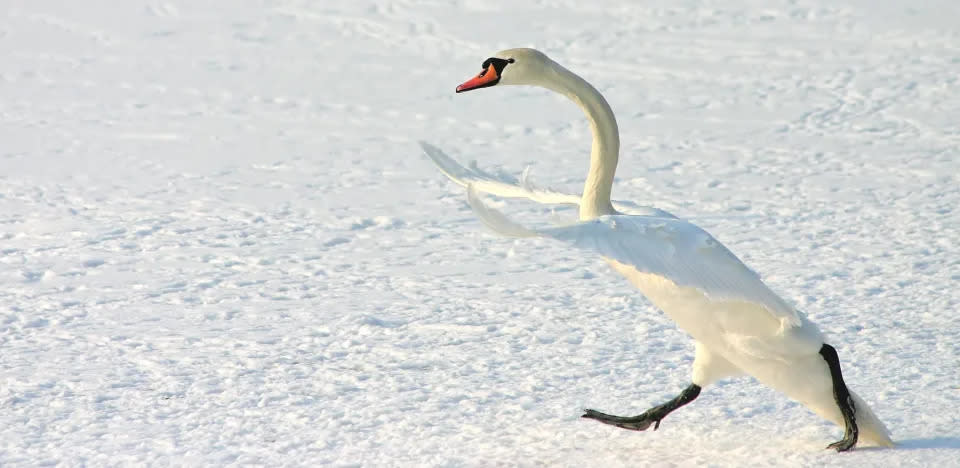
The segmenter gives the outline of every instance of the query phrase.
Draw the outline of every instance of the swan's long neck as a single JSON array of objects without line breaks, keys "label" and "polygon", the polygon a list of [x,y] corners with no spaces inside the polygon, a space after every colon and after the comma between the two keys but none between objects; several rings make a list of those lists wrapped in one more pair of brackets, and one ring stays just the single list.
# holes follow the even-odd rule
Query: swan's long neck
[{"label": "swan's long neck", "polygon": [[589,170],[583,190],[579,213],[580,220],[589,220],[604,215],[616,213],[611,204],[611,191],[618,159],[619,147],[619,135],[618,126],[612,110],[602,95],[591,85],[579,76],[557,64],[553,64],[555,73],[550,73],[550,78],[544,86],[568,97],[584,111],[589,121],[593,137]]}]

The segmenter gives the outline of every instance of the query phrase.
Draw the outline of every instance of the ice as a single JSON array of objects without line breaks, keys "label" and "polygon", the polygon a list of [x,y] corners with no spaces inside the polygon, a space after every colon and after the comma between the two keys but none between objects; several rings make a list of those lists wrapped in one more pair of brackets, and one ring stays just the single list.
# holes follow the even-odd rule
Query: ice
[{"label": "ice", "polygon": [[[264,465],[279,466],[952,466],[960,459],[960,211],[960,21],[960,4],[949,1],[576,1],[438,0],[210,1],[108,0],[80,3],[9,0],[0,11],[0,466]],[[496,238],[471,214],[463,192],[422,156],[418,141],[427,140],[486,171],[520,176],[529,165],[538,184],[577,193],[586,170],[591,135],[577,107],[542,90],[517,87],[453,94],[493,51],[534,45],[597,86],[618,115],[623,144],[614,198],[662,208],[704,227],[822,327],[838,350],[847,381],[894,431],[896,450],[863,449],[840,455],[823,449],[841,430],[748,378],[707,387],[697,401],[666,418],[657,432],[632,433],[578,419],[586,406],[629,415],[666,400],[688,385],[691,340],[601,261],[547,241]],[[576,210],[506,200],[500,210],[547,223],[576,218]]]}]

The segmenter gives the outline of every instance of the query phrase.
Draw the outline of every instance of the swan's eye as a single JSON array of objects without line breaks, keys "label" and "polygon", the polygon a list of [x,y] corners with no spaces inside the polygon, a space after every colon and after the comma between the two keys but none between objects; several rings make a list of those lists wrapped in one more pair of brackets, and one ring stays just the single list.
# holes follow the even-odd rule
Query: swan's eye
[{"label": "swan's eye", "polygon": [[506,59],[507,63],[515,63],[515,59],[511,58]]}]

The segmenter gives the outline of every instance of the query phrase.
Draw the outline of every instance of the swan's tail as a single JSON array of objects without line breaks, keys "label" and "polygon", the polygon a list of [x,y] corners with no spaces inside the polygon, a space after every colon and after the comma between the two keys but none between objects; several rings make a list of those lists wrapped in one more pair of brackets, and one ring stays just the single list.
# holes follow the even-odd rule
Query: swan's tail
[{"label": "swan's tail", "polygon": [[883,423],[874,413],[864,400],[854,393],[850,392],[853,397],[855,406],[857,409],[856,416],[861,437],[865,440],[879,446],[892,447],[895,445],[891,438],[891,433]]}]

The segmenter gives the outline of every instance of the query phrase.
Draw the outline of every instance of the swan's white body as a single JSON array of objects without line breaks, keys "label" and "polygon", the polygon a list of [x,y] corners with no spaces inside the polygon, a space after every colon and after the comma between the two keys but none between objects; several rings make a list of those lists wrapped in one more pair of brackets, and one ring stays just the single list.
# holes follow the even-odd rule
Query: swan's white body
[{"label": "swan's white body", "polygon": [[[531,186],[524,176],[521,182],[499,179],[476,169],[464,168],[431,145],[423,144],[424,150],[452,180],[468,187],[468,201],[482,220],[495,231],[510,236],[536,236],[554,238],[600,255],[697,341],[692,376],[693,383],[703,387],[723,377],[746,374],[792,398],[828,420],[841,426],[845,423],[834,396],[830,369],[819,352],[825,341],[818,327],[767,287],[758,276],[713,237],[699,227],[658,209],[611,204],[610,195],[620,145],[617,125],[611,109],[599,92],[585,81],[533,49],[514,49],[497,53],[498,57],[517,59],[500,78],[501,83],[539,85],[568,96],[585,111],[594,134],[589,172],[582,197]],[[484,204],[478,195],[479,191],[510,197],[526,197],[544,203],[578,203],[580,222],[564,227],[533,229],[519,225]],[[862,399],[852,393],[861,440],[884,446],[893,446],[887,429]]]}]

